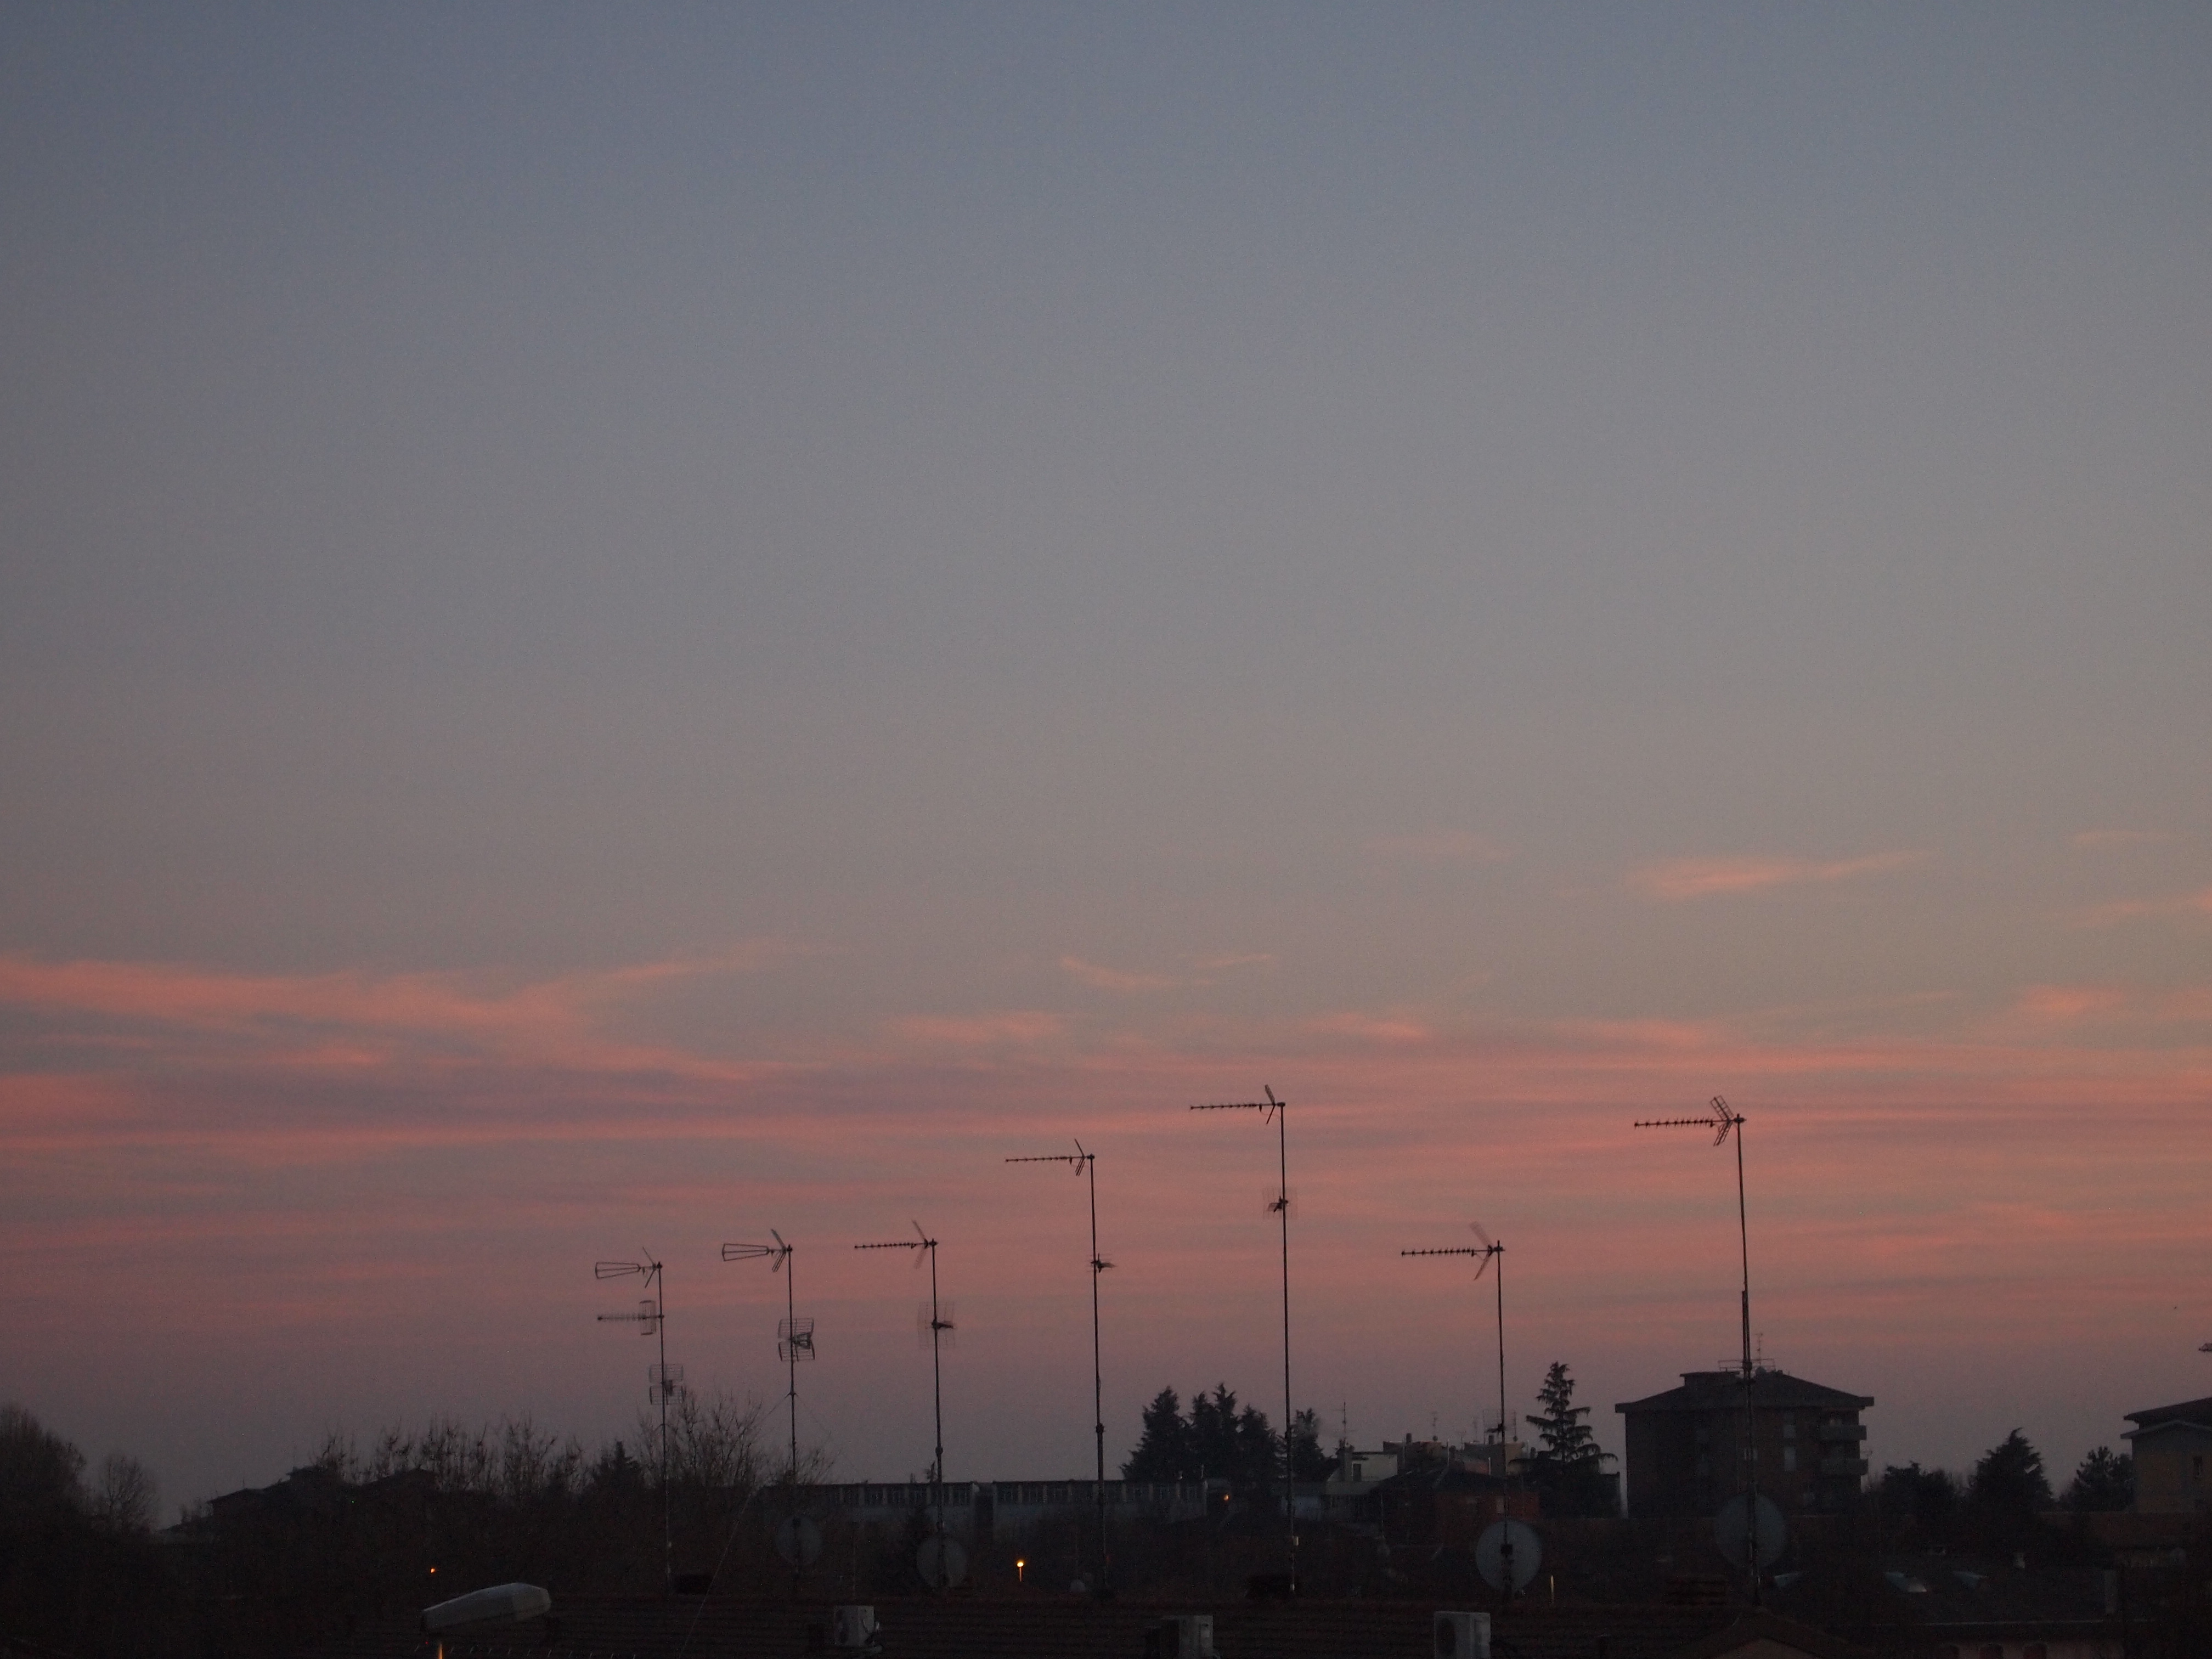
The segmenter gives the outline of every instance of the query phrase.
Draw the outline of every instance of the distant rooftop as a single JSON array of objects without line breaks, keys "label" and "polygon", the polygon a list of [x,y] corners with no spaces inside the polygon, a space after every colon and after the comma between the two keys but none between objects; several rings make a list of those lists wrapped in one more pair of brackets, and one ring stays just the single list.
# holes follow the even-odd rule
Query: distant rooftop
[{"label": "distant rooftop", "polygon": [[[1641,1400],[1615,1404],[1616,1413],[1668,1412],[1700,1413],[1732,1408],[1741,1401],[1744,1382],[1739,1371],[1707,1370],[1682,1373],[1682,1386]],[[1775,1369],[1755,1370],[1751,1385],[1753,1405],[1759,1410],[1808,1410],[1856,1411],[1873,1407],[1875,1400],[1819,1385]]]},{"label": "distant rooftop", "polygon": [[2124,1414],[2126,1419],[2137,1425],[2137,1428],[2126,1433],[2123,1437],[2130,1438],[2144,1431],[2166,1426],[2184,1425],[2212,1428],[2212,1396],[2185,1402],[2149,1408]]}]

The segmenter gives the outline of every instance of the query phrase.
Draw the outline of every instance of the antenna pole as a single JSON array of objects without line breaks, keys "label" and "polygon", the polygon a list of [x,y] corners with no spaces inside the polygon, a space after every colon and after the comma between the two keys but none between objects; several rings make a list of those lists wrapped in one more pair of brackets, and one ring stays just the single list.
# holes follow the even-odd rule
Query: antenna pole
[{"label": "antenna pole", "polygon": [[1742,1275],[1740,1307],[1741,1332],[1741,1370],[1743,1419],[1740,1452],[1744,1480],[1746,1568],[1753,1605],[1762,1605],[1761,1572],[1758,1540],[1758,1476],[1755,1439],[1754,1368],[1749,1308],[1747,1224],[1743,1151],[1744,1115],[1730,1108],[1723,1097],[1716,1094],[1709,1103],[1709,1113],[1704,1118],[1638,1121],[1635,1127],[1698,1127],[1715,1129],[1716,1146],[1735,1134],[1739,1194],[1739,1216]]},{"label": "antenna pole", "polygon": [[1500,1406],[1498,1432],[1499,1445],[1498,1473],[1501,1482],[1508,1478],[1506,1457],[1507,1421],[1505,1380],[1505,1360],[1503,1313],[1503,1246],[1496,1251],[1497,1272],[1496,1296],[1499,1401]]},{"label": "antenna pole", "polygon": [[1290,1199],[1287,1187],[1286,1102],[1273,1096],[1271,1087],[1263,1085],[1264,1102],[1194,1104],[1190,1110],[1258,1110],[1275,1121],[1279,1133],[1279,1192],[1272,1206],[1281,1219],[1282,1297],[1285,1409],[1282,1435],[1283,1504],[1289,1531],[1291,1592],[1297,1594],[1298,1539],[1294,1494],[1291,1490],[1291,1437],[1294,1423],[1291,1376],[1291,1364],[1288,1229]]},{"label": "antenna pole", "polygon": [[661,1263],[653,1265],[659,1370],[656,1389],[659,1397],[660,1435],[660,1480],[664,1528],[665,1579],[669,1590],[673,1591],[673,1568],[672,1504],[669,1480],[669,1432],[666,1411],[671,1385],[665,1356],[665,1284]]},{"label": "antenna pole", "polygon": [[[1482,1242],[1480,1247],[1457,1247],[1400,1251],[1401,1256],[1465,1256],[1478,1259],[1477,1280],[1494,1265],[1498,1271],[1496,1283],[1497,1340],[1500,1409],[1496,1431],[1499,1445],[1498,1477],[1503,1482],[1509,1475],[1504,1453],[1506,1422],[1506,1403],[1503,1309],[1503,1261],[1505,1248],[1500,1241],[1493,1241],[1477,1222],[1470,1228]],[[1479,1405],[1476,1425],[1480,1426]]]},{"label": "antenna pole", "polygon": [[798,1349],[795,1310],[795,1253],[787,1252],[785,1261],[787,1273],[787,1328],[792,1334],[784,1342],[787,1363],[787,1391],[790,1432],[790,1479],[794,1501],[797,1496],[799,1462],[796,1423],[796,1370]]},{"label": "antenna pole", "polygon": [[942,1322],[939,1310],[939,1292],[936,1247],[933,1241],[927,1245],[932,1286],[932,1342],[935,1437],[933,1471],[933,1500],[941,1526],[944,1449],[942,1443],[942,1406],[940,1346]]},{"label": "antenna pole", "polygon": [[647,1293],[636,1313],[599,1315],[600,1322],[634,1322],[649,1327],[640,1334],[657,1337],[659,1363],[652,1369],[652,1381],[659,1399],[659,1443],[655,1462],[662,1499],[665,1578],[670,1592],[673,1589],[672,1516],[669,1481],[669,1435],[666,1403],[676,1382],[666,1363],[665,1351],[665,1287],[662,1263],[646,1251],[637,1261],[601,1261],[594,1263],[594,1277],[601,1280],[640,1275]]},{"label": "antenna pole", "polygon": [[1093,1322],[1094,1378],[1094,1430],[1097,1461],[1096,1498],[1099,1557],[1097,1593],[1102,1601],[1110,1594],[1111,1553],[1107,1533],[1108,1519],[1103,1409],[1103,1370],[1101,1352],[1100,1276],[1113,1265],[1099,1255],[1096,1192],[1096,1155],[1085,1151],[1078,1139],[1074,1154],[1006,1158],[1006,1163],[1050,1163],[1073,1165],[1079,1176],[1087,1177],[1091,1235],[1090,1267]]},{"label": "antenna pole", "polygon": [[1291,1374],[1288,1226],[1290,1205],[1287,1188],[1286,1113],[1267,1089],[1263,1091],[1274,1106],[1279,1132],[1279,1192],[1277,1206],[1281,1225],[1281,1262],[1285,1404],[1283,1450],[1285,1515],[1291,1518],[1293,1556],[1293,1591],[1295,1588],[1295,1553],[1297,1544],[1291,1443],[1294,1425]]},{"label": "antenna pole", "polygon": [[1753,1395],[1753,1370],[1748,1286],[1747,1215],[1745,1195],[1742,1115],[1731,1113],[1719,1096],[1715,1097],[1715,1108],[1723,1115],[1733,1120],[1739,1187],[1740,1243],[1742,1267],[1741,1301],[1746,1487],[1746,1554],[1753,1606],[1762,1604],[1762,1585],[1758,1549],[1758,1474]]},{"label": "antenna pole", "polygon": [[1082,1155],[1088,1182],[1091,1233],[1091,1284],[1093,1309],[1094,1365],[1094,1430],[1097,1460],[1096,1490],[1100,1557],[1099,1595],[1103,1598],[1110,1593],[1111,1554],[1107,1534],[1108,1513],[1103,1413],[1103,1368],[1101,1352],[1100,1277],[1107,1265],[1098,1255],[1096,1194],[1096,1158],[1086,1152]]}]

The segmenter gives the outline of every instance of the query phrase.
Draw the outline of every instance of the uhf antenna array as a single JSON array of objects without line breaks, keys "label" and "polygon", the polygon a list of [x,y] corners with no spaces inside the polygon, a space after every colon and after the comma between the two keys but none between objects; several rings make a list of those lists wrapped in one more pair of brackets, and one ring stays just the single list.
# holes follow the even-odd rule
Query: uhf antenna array
[{"label": "uhf antenna array", "polygon": [[1101,1359],[1100,1278],[1113,1264],[1101,1257],[1098,1248],[1096,1194],[1096,1155],[1088,1152],[1077,1139],[1075,1153],[1005,1158],[1007,1164],[1062,1164],[1071,1166],[1078,1178],[1088,1177],[1091,1233],[1090,1271],[1093,1317],[1094,1376],[1094,1428],[1097,1458],[1097,1492],[1099,1553],[1098,1593],[1102,1599],[1109,1595],[1109,1576],[1111,1559],[1106,1533],[1108,1515],[1103,1411],[1103,1367]]},{"label": "uhf antenna array", "polygon": [[1290,1523],[1291,1590],[1296,1591],[1297,1534],[1296,1526],[1296,1506],[1291,1489],[1291,1440],[1294,1420],[1291,1401],[1290,1351],[1290,1306],[1288,1273],[1288,1227],[1291,1200],[1287,1182],[1286,1130],[1286,1102],[1273,1096],[1271,1088],[1264,1085],[1262,1102],[1222,1103],[1192,1105],[1191,1111],[1258,1111],[1263,1125],[1273,1121],[1279,1132],[1279,1186],[1267,1208],[1279,1218],[1281,1231],[1282,1308],[1285,1400],[1283,1425],[1284,1507]]},{"label": "uhf antenna array", "polygon": [[1747,1567],[1754,1605],[1760,1598],[1756,1458],[1753,1455],[1753,1410],[1752,1392],[1754,1372],[1748,1290],[1747,1213],[1746,1203],[1743,1152],[1744,1115],[1733,1110],[1722,1096],[1711,1097],[1706,1115],[1683,1119],[1638,1121],[1634,1127],[1693,1127],[1714,1131],[1713,1146],[1721,1146],[1735,1133],[1739,1195],[1740,1246],[1741,1257],[1741,1364],[1744,1420],[1743,1465],[1746,1486]]},{"label": "uhf antenna array", "polygon": [[916,1221],[913,1221],[915,1238],[856,1244],[855,1250],[905,1249],[915,1252],[915,1265],[918,1268],[926,1255],[930,1269],[931,1295],[925,1327],[932,1354],[935,1432],[932,1472],[932,1500],[935,1520],[941,1527],[944,1459],[942,1425],[941,1340],[956,1329],[950,1310],[939,1304],[937,1265],[938,1240],[929,1236]]},{"label": "uhf antenna array", "polygon": [[1504,1455],[1508,1425],[1503,1316],[1503,1242],[1493,1241],[1478,1222],[1470,1222],[1468,1226],[1480,1242],[1480,1245],[1405,1250],[1399,1252],[1403,1257],[1463,1256],[1480,1259],[1474,1279],[1477,1283],[1496,1265],[1497,1339],[1499,1408],[1496,1433],[1499,1444],[1499,1477],[1505,1478]]},{"label": "uhf antenna array", "polygon": [[720,1249],[724,1261],[771,1260],[771,1273],[784,1273],[787,1288],[787,1318],[779,1323],[778,1355],[787,1365],[787,1397],[790,1421],[789,1480],[795,1494],[798,1483],[799,1461],[796,1421],[796,1371],[799,1362],[816,1358],[813,1318],[799,1319],[795,1314],[795,1279],[794,1247],[782,1239],[779,1231],[769,1229],[774,1244],[725,1243]]},{"label": "uhf antenna array", "polygon": [[641,1277],[646,1293],[635,1312],[597,1315],[598,1322],[633,1322],[641,1325],[641,1335],[659,1338],[659,1361],[648,1371],[659,1413],[659,1438],[657,1463],[663,1509],[665,1578],[672,1589],[673,1583],[672,1518],[670,1506],[668,1401],[681,1384],[683,1368],[669,1366],[665,1353],[663,1264],[648,1251],[641,1251],[640,1261],[598,1261],[594,1265],[595,1279],[605,1280],[634,1276]]}]

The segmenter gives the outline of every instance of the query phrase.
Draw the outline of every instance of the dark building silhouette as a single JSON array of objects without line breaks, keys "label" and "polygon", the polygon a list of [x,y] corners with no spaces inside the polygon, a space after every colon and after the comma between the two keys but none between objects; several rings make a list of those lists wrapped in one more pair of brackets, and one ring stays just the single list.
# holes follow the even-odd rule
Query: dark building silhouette
[{"label": "dark building silhouette", "polygon": [[[1684,1373],[1682,1386],[1639,1401],[1616,1404],[1626,1421],[1627,1508],[1632,1516],[1711,1515],[1747,1486],[1743,1380],[1737,1371],[1713,1370]],[[1839,1391],[1773,1370],[1759,1369],[1753,1377],[1750,1391],[1753,1428],[1748,1444],[1759,1491],[1789,1514],[1841,1512],[1855,1506],[1868,1465],[1858,1413],[1875,1405],[1874,1398]]]},{"label": "dark building silhouette", "polygon": [[2212,1510],[2212,1473],[2208,1473],[2208,1460],[2212,1460],[2212,1396],[2191,1401],[2125,1413],[2126,1419],[2136,1425],[2122,1437],[2131,1443],[2136,1486],[2135,1511],[2147,1514],[2191,1514]]}]

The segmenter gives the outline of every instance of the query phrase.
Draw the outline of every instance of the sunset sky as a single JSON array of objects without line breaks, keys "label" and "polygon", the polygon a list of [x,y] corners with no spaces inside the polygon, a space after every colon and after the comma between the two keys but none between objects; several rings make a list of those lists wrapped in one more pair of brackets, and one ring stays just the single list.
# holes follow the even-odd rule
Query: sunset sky
[{"label": "sunset sky", "polygon": [[1617,1451],[1613,1410],[1736,1349],[1734,1164],[1696,1132],[1632,1129],[1723,1094],[1746,1115],[1753,1322],[1771,1363],[1872,1396],[1869,1455],[1961,1467],[2019,1425],[2060,1480],[2132,1409],[2211,1393],[2212,697],[2212,11],[2202,6],[475,6],[13,7],[0,31],[0,1388],[83,1446],[143,1456],[173,1505],[280,1476],[333,1431],[520,1412],[591,1443],[633,1431],[649,1358],[592,1261],[651,1249],[668,1262],[669,1349],[696,1387],[775,1398],[781,1282],[717,1247],[781,1229],[820,1334],[800,1423],[845,1479],[905,1479],[930,1458],[921,1278],[852,1243],[931,1228],[960,1330],[945,1370],[948,1474],[1032,1480],[1091,1468],[1088,1243],[1079,1185],[1008,1154],[1097,1152],[1109,1450],[1124,1455],[1151,1395],[1222,1382],[1280,1415],[1273,1131],[1187,1106],[1273,1089],[1290,1101],[1294,1387],[1334,1437],[1468,1433],[1495,1391],[1490,1313],[1464,1262],[1401,1261],[1401,1249],[1504,1239],[1513,1408],[1561,1358]]}]

